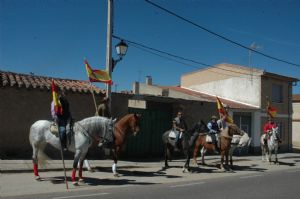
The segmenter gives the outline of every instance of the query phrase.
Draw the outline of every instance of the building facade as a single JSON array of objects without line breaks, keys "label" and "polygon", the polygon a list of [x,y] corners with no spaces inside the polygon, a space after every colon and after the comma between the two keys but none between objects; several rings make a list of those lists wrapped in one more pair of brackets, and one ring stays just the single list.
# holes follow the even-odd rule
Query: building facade
[{"label": "building facade", "polygon": [[293,150],[299,152],[300,150],[300,94],[296,94],[294,95],[293,96],[293,108],[292,125],[292,138]]}]

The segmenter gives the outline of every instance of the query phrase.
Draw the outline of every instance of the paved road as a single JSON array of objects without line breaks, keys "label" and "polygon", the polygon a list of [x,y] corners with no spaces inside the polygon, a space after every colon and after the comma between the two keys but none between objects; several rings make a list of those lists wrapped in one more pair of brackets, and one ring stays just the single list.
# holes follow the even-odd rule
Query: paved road
[{"label": "paved road", "polygon": [[[234,172],[223,172],[216,168],[215,166],[219,159],[216,155],[208,157],[207,166],[193,167],[191,173],[182,173],[180,168],[184,162],[180,159],[169,164],[174,167],[166,170],[162,169],[163,162],[148,162],[144,163],[134,162],[126,162],[119,167],[120,177],[116,178],[112,176],[110,166],[98,166],[97,171],[93,173],[85,172],[86,179],[86,183],[76,187],[71,184],[69,178],[69,190],[66,192],[62,171],[51,171],[39,173],[45,179],[40,182],[34,181],[32,173],[2,173],[0,177],[1,193],[0,197],[27,198],[54,198],[58,199],[69,198],[75,198],[71,196],[80,196],[80,198],[120,198],[124,199],[128,198],[161,198],[182,197],[197,198],[204,196],[210,198],[227,198],[227,196],[232,196],[231,192],[237,191],[236,198],[251,198],[249,196],[261,198],[269,198],[269,195],[265,196],[267,190],[275,189],[274,196],[283,196],[280,194],[292,194],[282,198],[298,198],[299,192],[300,154],[280,154],[280,165],[269,165],[269,163],[261,161],[259,156],[236,157]],[[259,188],[263,185],[268,185],[263,188]],[[261,196],[258,192],[262,192]]]}]

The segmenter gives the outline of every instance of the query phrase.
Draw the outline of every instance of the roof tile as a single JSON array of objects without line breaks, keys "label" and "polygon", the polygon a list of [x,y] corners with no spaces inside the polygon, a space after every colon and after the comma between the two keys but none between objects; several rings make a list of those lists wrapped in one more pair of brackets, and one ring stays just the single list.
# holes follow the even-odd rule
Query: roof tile
[{"label": "roof tile", "polygon": [[[51,89],[52,79],[53,79],[60,89],[64,89],[68,91],[70,91],[82,93],[88,93],[90,90],[90,83],[87,81],[65,79],[48,77],[31,75],[18,73],[4,71],[0,71],[0,87],[4,87],[11,86],[9,87],[29,88],[31,87],[35,89],[38,88],[42,90],[49,90]],[[106,90],[103,90],[93,85],[92,84],[94,92],[98,94],[100,93],[104,94]]]}]

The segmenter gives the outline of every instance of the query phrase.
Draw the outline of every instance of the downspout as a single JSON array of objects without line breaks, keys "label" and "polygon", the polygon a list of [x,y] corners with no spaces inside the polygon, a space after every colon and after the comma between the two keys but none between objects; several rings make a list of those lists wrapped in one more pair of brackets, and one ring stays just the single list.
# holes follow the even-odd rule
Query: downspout
[{"label": "downspout", "polygon": [[292,87],[291,84],[291,82],[289,82],[288,85],[288,152],[291,152],[292,151],[292,147],[290,142],[291,142],[290,138],[290,134],[292,134],[292,132],[290,132],[291,118],[290,119],[291,115],[291,109],[290,111],[291,105],[290,107],[291,103],[290,105],[291,101],[291,98],[290,93],[291,93],[290,91]]}]

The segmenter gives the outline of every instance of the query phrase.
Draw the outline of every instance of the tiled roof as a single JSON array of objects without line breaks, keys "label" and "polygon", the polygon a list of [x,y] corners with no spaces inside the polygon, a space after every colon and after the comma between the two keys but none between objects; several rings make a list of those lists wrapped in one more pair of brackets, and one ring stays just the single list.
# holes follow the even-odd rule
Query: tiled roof
[{"label": "tiled roof", "polygon": [[[199,92],[195,91],[180,87],[172,86],[160,86],[161,88],[174,90],[180,92],[196,97],[198,97],[200,101],[201,100],[211,102],[216,102],[216,97],[214,96],[209,95]],[[256,107],[252,106],[241,103],[236,102],[220,98],[220,99],[222,102],[224,104],[230,107],[230,108],[237,109],[259,109]]]},{"label": "tiled roof", "polygon": [[[51,88],[52,79],[53,79],[58,87],[67,91],[70,91],[82,93],[88,93],[90,89],[90,83],[87,81],[75,80],[56,78],[41,76],[17,73],[12,72],[0,71],[0,87],[9,87],[28,88],[39,89],[44,90],[42,89],[50,90]],[[105,91],[98,88],[99,87],[93,86],[94,90],[97,94],[101,93],[105,93]]]},{"label": "tiled roof", "polygon": [[300,102],[300,94],[294,94],[292,98],[292,101],[295,102]]}]

